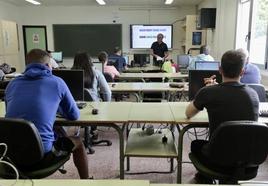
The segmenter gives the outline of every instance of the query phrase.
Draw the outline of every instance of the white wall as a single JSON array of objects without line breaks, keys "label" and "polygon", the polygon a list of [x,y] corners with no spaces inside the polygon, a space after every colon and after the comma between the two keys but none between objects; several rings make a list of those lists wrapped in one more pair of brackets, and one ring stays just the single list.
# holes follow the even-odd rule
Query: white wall
[{"label": "white wall", "polygon": [[217,0],[217,11],[216,26],[215,35],[216,33],[215,40],[215,50],[216,58],[219,59],[221,58],[222,54],[228,50],[235,49],[235,44],[236,26],[237,10],[238,10],[237,6],[239,0]]},{"label": "white wall", "polygon": [[[170,24],[174,22],[179,19],[181,19],[186,15],[195,13],[195,6],[187,7],[183,7],[175,9],[166,9],[156,10],[152,8],[151,10],[133,10],[125,9],[118,7],[93,7],[95,6],[77,7],[79,6],[69,7],[58,6],[56,7],[20,7],[19,10],[20,14],[23,15],[20,21],[20,25],[47,25],[48,44],[48,48],[52,50],[54,49],[52,24],[92,24],[96,23],[105,24],[112,24],[114,19],[118,23],[122,24],[123,32],[123,51],[128,53],[141,52],[149,52],[147,51],[134,51],[130,49],[130,43],[129,24]],[[176,59],[175,56],[181,52],[180,45],[181,37],[179,28],[176,26],[177,22],[174,25],[174,44],[173,42],[174,49],[172,53],[173,58]],[[20,35],[22,35],[22,31],[20,29]],[[21,41],[22,44],[22,38]]]},{"label": "white wall", "polygon": [[[215,29],[207,29],[206,34],[207,38],[206,36],[206,43],[211,49],[210,53],[213,57],[217,59],[217,55],[215,49]],[[198,5],[198,9],[205,8],[217,8],[217,1],[215,0],[205,0]]]},{"label": "white wall", "polygon": [[203,2],[199,4],[198,9],[205,8],[216,8],[217,13],[216,20],[216,28],[214,29],[208,29],[207,32],[207,43],[211,48],[211,53],[214,58],[218,60],[220,60],[221,57],[224,52],[228,50],[236,48],[235,47],[235,38],[236,28],[237,6],[237,1],[239,0],[204,0]]},{"label": "white wall", "polygon": [[13,21],[17,22],[19,17],[18,7],[15,6],[8,3],[5,3],[0,1],[0,19],[5,20]]}]

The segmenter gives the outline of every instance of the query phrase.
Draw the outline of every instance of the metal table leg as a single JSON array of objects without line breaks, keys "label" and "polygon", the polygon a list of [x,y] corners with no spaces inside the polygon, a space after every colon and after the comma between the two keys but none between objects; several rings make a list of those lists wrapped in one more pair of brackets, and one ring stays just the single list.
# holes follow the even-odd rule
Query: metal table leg
[{"label": "metal table leg", "polygon": [[182,163],[183,147],[183,139],[185,132],[186,132],[191,128],[206,128],[210,125],[195,123],[197,124],[189,124],[182,128],[182,129],[179,134],[178,145],[178,158],[177,162],[178,160],[177,171],[177,183],[181,183],[182,169]]}]

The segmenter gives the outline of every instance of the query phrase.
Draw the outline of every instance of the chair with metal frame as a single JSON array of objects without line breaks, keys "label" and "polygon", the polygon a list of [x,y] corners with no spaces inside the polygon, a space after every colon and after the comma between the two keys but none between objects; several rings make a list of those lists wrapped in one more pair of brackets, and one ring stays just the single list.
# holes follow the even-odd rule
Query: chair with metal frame
[{"label": "chair with metal frame", "polygon": [[[91,127],[92,128],[88,127],[85,127],[84,134],[84,143],[85,147],[89,150],[89,154],[93,154],[95,152],[93,148],[92,150],[92,146],[94,145],[103,144],[101,143],[108,145],[106,146],[111,146],[112,144],[112,142],[108,140],[100,140],[98,141],[93,139],[93,131],[97,130],[97,127],[95,126]],[[84,100],[87,101],[93,101],[93,100],[88,90],[89,89],[84,89]]]},{"label": "chair with metal frame", "polygon": [[193,164],[200,174],[208,178],[211,178],[215,180],[219,180],[220,184],[237,184],[239,180],[248,180],[256,177],[258,170],[258,166],[265,161],[268,153],[268,145],[264,142],[268,141],[268,127],[264,124],[253,121],[229,121],[223,123],[215,130],[207,144],[205,144],[206,152],[203,156],[195,152],[190,152],[189,157]]},{"label": "chair with metal frame", "polygon": [[[45,154],[42,141],[39,133],[37,129],[34,124],[28,121],[20,119],[16,119],[0,118],[0,142],[6,144],[8,148],[7,153],[3,159],[14,165],[18,170],[20,178],[25,179],[27,178],[36,179],[44,178],[52,174],[58,170],[62,173],[66,173],[66,171],[60,168],[70,159],[70,153],[62,156],[56,157],[50,153]],[[0,177],[5,178],[14,178],[13,170],[5,166],[1,165],[0,168]]]}]

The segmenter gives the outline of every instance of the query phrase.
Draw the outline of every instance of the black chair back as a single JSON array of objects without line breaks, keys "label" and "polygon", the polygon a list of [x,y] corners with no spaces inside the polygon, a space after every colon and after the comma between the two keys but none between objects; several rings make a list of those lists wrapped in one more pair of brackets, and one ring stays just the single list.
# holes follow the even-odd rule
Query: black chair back
[{"label": "black chair back", "polygon": [[104,76],[107,82],[114,82],[114,80],[112,76],[108,73],[103,73]]},{"label": "black chair back", "polygon": [[33,123],[20,119],[14,119],[0,118],[0,143],[6,143],[8,147],[7,156],[11,161],[17,165],[22,166],[29,166],[33,165],[41,160],[44,156],[44,150],[41,138],[37,129]]},{"label": "black chair back", "polygon": [[261,84],[247,84],[247,85],[256,91],[258,95],[260,103],[261,102],[266,102],[266,92],[264,86]]},{"label": "black chair back", "polygon": [[84,101],[94,101],[91,95],[90,94],[89,90],[85,88],[84,91]]},{"label": "black chair back", "polygon": [[208,150],[209,158],[220,166],[227,167],[239,168],[252,167],[256,167],[260,164],[265,161],[268,151],[268,146],[266,143],[268,140],[268,127],[264,124],[252,121],[229,121],[221,124],[215,131],[212,135],[209,142],[208,146]]}]

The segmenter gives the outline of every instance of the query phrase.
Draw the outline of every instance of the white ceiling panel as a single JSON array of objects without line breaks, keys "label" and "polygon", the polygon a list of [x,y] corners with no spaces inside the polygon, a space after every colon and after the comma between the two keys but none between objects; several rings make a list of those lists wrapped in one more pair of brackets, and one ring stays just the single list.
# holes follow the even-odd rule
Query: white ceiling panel
[{"label": "white ceiling panel", "polygon": [[[174,0],[174,2],[170,5],[166,5],[164,4],[165,0],[103,0],[106,2],[107,6],[162,6],[176,6],[191,5],[195,5],[199,4],[199,3],[204,0]],[[42,3],[41,7],[42,6],[96,6],[99,4],[94,0],[36,0]],[[23,0],[0,0],[1,1],[5,2],[10,3],[17,6],[35,6]]]}]

